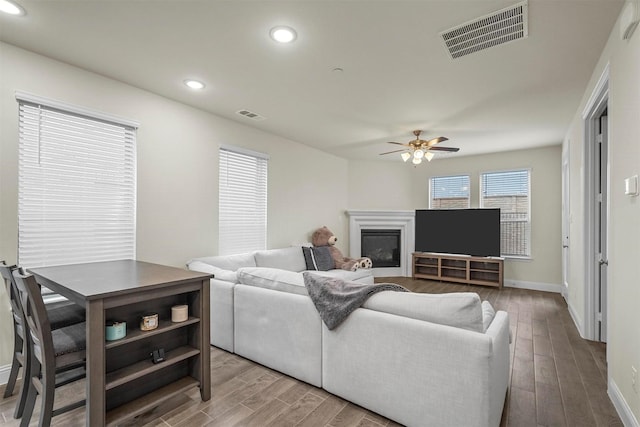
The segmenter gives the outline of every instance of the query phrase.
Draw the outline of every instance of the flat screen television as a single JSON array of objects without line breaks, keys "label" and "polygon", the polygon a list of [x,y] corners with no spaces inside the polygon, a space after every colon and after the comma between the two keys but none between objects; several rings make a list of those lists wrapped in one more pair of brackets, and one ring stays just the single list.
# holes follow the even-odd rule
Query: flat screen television
[{"label": "flat screen television", "polygon": [[431,252],[457,254],[477,256],[500,256],[500,209],[452,209],[448,210],[416,210],[415,223],[415,251],[420,252]]}]

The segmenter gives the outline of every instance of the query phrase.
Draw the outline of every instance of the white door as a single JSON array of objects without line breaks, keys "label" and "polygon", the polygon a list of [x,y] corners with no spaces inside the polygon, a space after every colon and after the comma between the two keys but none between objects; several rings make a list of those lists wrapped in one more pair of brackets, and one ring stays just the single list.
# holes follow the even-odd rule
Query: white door
[{"label": "white door", "polygon": [[595,220],[596,256],[597,265],[595,278],[596,326],[595,330],[597,339],[603,342],[607,342],[607,284],[608,262],[607,240],[608,220],[608,141],[607,135],[608,131],[606,110],[598,122],[598,131],[596,137],[596,204]]}]

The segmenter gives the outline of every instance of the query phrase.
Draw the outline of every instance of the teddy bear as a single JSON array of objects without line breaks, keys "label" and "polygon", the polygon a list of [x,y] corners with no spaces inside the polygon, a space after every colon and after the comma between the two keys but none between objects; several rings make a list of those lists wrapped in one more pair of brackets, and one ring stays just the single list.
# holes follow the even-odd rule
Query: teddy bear
[{"label": "teddy bear", "polygon": [[372,262],[370,258],[365,257],[357,259],[346,257],[344,257],[340,250],[335,245],[338,239],[325,225],[312,233],[312,242],[313,246],[328,246],[336,268],[346,270],[355,271],[362,268],[372,268]]}]

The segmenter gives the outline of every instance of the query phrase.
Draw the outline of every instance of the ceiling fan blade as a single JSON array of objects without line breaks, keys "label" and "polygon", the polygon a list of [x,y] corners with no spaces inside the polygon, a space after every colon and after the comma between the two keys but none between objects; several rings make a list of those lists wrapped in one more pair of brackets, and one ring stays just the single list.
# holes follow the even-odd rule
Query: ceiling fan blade
[{"label": "ceiling fan blade", "polygon": [[448,147],[432,146],[427,149],[430,151],[437,151],[454,152],[458,152],[460,148]]},{"label": "ceiling fan blade", "polygon": [[394,153],[405,151],[407,150],[404,149],[399,149],[401,150],[396,150],[388,152],[378,154],[380,155],[384,155]]},{"label": "ceiling fan blade", "polygon": [[438,137],[427,141],[426,140],[426,145],[429,147],[431,147],[441,142],[447,141],[449,139],[445,137]]},{"label": "ceiling fan blade", "polygon": [[410,145],[396,142],[389,141],[387,143],[399,145],[408,146]]}]

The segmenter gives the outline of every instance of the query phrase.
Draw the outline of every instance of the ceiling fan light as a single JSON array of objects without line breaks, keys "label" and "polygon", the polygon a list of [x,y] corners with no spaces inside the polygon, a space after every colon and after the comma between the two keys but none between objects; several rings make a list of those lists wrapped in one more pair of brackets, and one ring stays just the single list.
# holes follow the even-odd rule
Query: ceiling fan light
[{"label": "ceiling fan light", "polygon": [[416,149],[414,152],[414,157],[417,159],[421,159],[423,158],[425,154],[423,150],[421,149]]},{"label": "ceiling fan light", "polygon": [[418,165],[422,163],[422,159],[420,158],[414,157],[412,161],[412,162],[414,165]]},{"label": "ceiling fan light", "polygon": [[433,159],[434,156],[434,153],[428,152],[423,156],[428,160],[426,161],[430,161],[429,162]]},{"label": "ceiling fan light", "polygon": [[404,162],[406,162],[411,158],[411,154],[408,152],[403,152],[401,155],[402,158]]}]

